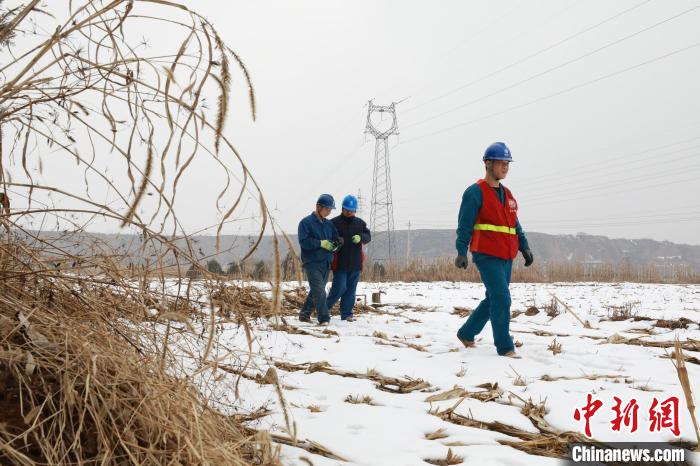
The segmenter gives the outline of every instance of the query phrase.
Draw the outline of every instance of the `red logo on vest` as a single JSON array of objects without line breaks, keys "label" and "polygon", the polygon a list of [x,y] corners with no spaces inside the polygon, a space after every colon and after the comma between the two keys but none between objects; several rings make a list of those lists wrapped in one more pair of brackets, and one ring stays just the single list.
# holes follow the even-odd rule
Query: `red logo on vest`
[{"label": "red logo on vest", "polygon": [[517,203],[514,198],[510,198],[509,200],[508,198],[508,205],[511,212],[513,214],[517,216]]},{"label": "red logo on vest", "polygon": [[480,178],[477,182],[482,191],[483,202],[475,224],[470,247],[471,251],[490,255],[508,260],[517,257],[519,242],[515,229],[517,221],[517,203],[509,189],[504,186],[505,194],[505,205],[501,203],[494,189],[484,180]]}]

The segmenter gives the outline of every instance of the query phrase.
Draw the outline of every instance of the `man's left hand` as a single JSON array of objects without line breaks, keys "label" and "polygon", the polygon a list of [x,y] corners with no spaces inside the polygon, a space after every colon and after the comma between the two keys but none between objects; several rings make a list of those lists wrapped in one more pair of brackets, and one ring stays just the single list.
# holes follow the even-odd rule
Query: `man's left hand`
[{"label": "man's left hand", "polygon": [[528,249],[521,252],[525,260],[525,267],[528,267],[533,263],[534,259],[532,252]]}]

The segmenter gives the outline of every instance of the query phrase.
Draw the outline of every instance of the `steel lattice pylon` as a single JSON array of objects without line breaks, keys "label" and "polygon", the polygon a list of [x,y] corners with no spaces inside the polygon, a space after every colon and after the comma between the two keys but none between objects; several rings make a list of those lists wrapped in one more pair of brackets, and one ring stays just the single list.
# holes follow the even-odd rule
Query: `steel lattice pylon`
[{"label": "steel lattice pylon", "polygon": [[[365,132],[373,135],[376,140],[375,147],[374,168],[370,220],[370,229],[372,233],[372,240],[369,244],[368,254],[371,259],[378,262],[385,262],[393,260],[395,251],[393,207],[392,199],[388,137],[398,134],[398,128],[395,107],[395,102],[388,106],[377,106],[370,100],[368,106],[368,112]],[[376,112],[389,115],[391,119],[391,125],[388,129],[380,130],[372,123],[371,116]]]}]

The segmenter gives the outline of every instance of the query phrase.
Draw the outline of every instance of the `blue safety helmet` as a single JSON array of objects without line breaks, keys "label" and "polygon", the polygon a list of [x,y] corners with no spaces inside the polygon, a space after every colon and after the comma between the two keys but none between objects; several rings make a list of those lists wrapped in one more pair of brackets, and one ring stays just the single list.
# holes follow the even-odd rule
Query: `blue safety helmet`
[{"label": "blue safety helmet", "polygon": [[329,194],[321,194],[318,199],[317,201],[317,205],[322,205],[320,206],[328,208],[332,209],[335,209],[335,204],[333,196]]},{"label": "blue safety helmet", "polygon": [[348,211],[355,212],[357,211],[358,205],[358,199],[354,196],[352,195],[348,195],[344,197],[342,204],[342,208]]},{"label": "blue safety helmet", "polygon": [[511,162],[513,161],[510,150],[504,143],[500,142],[495,142],[488,147],[485,152],[483,157],[483,161],[490,160],[501,160]]}]

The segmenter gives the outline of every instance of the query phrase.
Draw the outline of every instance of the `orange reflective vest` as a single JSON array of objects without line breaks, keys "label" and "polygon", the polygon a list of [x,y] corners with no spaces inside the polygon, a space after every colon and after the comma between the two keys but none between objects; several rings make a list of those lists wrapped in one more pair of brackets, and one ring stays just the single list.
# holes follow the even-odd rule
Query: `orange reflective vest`
[{"label": "orange reflective vest", "polygon": [[517,215],[517,203],[509,189],[504,186],[505,194],[505,204],[501,203],[494,189],[484,180],[480,179],[477,183],[481,189],[483,201],[474,226],[470,247],[471,251],[493,256],[508,260],[517,257],[519,241],[516,231]]}]

